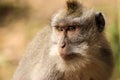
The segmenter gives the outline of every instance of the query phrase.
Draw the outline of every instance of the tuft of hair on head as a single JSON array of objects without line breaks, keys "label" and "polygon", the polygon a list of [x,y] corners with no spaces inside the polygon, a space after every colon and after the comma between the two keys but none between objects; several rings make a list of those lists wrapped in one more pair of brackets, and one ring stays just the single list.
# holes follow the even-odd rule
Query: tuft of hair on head
[{"label": "tuft of hair on head", "polygon": [[81,8],[82,10],[82,4],[80,3],[76,0],[67,0],[66,5],[67,10],[68,14],[72,14],[73,13],[77,10]]}]

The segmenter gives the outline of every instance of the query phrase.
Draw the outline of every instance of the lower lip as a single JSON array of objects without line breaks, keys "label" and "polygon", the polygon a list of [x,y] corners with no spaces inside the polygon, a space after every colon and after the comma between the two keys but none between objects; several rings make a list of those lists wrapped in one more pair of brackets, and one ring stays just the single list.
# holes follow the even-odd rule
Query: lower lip
[{"label": "lower lip", "polygon": [[74,53],[72,53],[68,54],[69,55],[65,54],[60,56],[65,60],[71,60],[75,58],[76,57],[78,56]]}]

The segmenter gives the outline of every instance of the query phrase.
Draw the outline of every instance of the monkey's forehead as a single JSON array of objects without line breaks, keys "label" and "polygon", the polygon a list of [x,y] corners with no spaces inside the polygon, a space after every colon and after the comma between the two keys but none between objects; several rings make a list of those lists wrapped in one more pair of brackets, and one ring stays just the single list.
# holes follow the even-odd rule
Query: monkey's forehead
[{"label": "monkey's forehead", "polygon": [[[87,22],[93,21],[95,17],[95,13],[97,13],[92,9],[85,9],[81,15],[78,15],[80,14],[73,16],[74,15],[70,16],[72,15],[66,15],[64,11],[60,11],[54,15],[53,16],[51,23],[51,26],[53,26],[57,25],[61,23],[63,24],[63,23],[67,25],[70,24],[68,25],[73,24],[83,24]],[[77,14],[77,13],[76,12],[76,14]]]}]

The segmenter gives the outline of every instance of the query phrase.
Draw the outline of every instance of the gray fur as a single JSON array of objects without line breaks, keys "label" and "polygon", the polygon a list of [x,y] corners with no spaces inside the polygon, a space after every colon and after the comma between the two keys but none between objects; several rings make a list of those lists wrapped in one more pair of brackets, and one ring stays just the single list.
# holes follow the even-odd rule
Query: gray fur
[{"label": "gray fur", "polygon": [[[97,28],[95,17],[96,13],[94,10],[88,9],[81,7],[79,3],[73,0],[68,0],[67,3],[67,10],[61,10],[60,12],[53,16],[51,24],[51,29],[50,26],[46,27],[41,31],[38,34],[33,40],[29,46],[28,47],[25,54],[20,62],[20,63],[14,75],[13,80],[110,80],[112,73],[114,65],[112,51],[110,46],[104,35],[104,31],[100,32],[98,30],[98,26]],[[68,53],[73,51],[75,56],[71,56],[69,60],[64,60],[60,55],[57,47],[60,41],[60,39],[57,35],[55,31],[55,26],[61,25],[61,22],[63,26],[74,25],[78,25],[79,29],[77,33],[73,34],[71,34],[67,40],[69,42],[68,47]]]}]

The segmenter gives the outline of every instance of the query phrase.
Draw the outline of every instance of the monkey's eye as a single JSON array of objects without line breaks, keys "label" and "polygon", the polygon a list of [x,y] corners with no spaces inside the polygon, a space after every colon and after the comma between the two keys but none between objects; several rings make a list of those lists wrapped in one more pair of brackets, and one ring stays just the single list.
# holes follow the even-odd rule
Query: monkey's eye
[{"label": "monkey's eye", "polygon": [[73,31],[77,28],[74,26],[68,26],[68,30],[71,31]]},{"label": "monkey's eye", "polygon": [[58,26],[55,28],[59,31],[63,31],[64,30],[63,27]]}]

